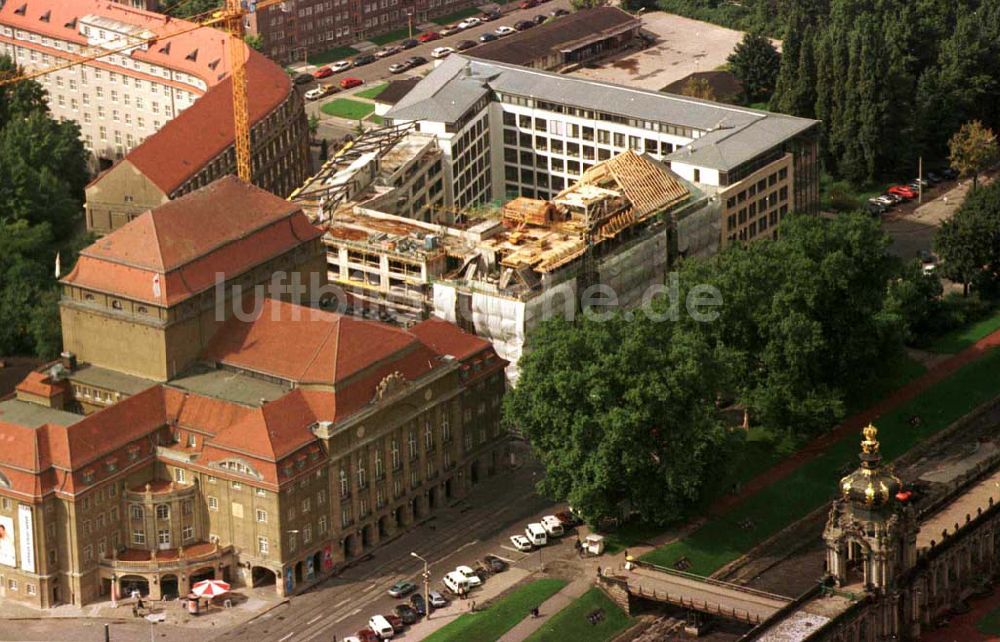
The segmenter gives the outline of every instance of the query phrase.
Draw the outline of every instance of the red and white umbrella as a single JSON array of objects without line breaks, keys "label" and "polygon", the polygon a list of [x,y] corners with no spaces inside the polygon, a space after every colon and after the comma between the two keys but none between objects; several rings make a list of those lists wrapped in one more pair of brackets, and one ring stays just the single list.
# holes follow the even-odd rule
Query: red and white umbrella
[{"label": "red and white umbrella", "polygon": [[224,581],[211,579],[213,580],[203,580],[193,585],[191,589],[192,593],[199,597],[213,598],[224,594],[230,591],[230,585]]}]

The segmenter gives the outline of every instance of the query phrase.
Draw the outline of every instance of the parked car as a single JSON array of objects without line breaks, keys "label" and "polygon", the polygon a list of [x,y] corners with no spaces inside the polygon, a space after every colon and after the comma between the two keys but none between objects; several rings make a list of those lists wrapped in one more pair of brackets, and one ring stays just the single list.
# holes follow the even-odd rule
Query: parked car
[{"label": "parked car", "polygon": [[538,0],[524,0],[518,7],[523,10],[530,9],[535,7],[539,4]]},{"label": "parked car", "polygon": [[888,211],[888,207],[885,205],[876,201],[870,200],[866,205],[867,212],[873,216],[880,216]]},{"label": "parked car", "polygon": [[500,38],[496,34],[487,32],[479,36],[479,41],[484,43],[498,40]]},{"label": "parked car", "polygon": [[456,567],[455,571],[465,576],[471,588],[474,588],[482,585],[482,580],[471,567],[464,565]]},{"label": "parked car", "polygon": [[329,66],[325,66],[317,69],[313,72],[313,77],[316,79],[320,79],[328,77],[333,75],[334,71]]},{"label": "parked car", "polygon": [[459,51],[464,51],[472,48],[478,45],[476,42],[471,40],[463,40],[456,43],[455,48]]},{"label": "parked car", "polygon": [[480,18],[481,22],[486,22],[496,20],[502,18],[502,12],[495,10],[484,12]]},{"label": "parked car", "polygon": [[921,262],[923,274],[927,275],[933,273],[936,268],[937,258],[931,251],[925,249],[918,251],[918,257]]},{"label": "parked car", "polygon": [[471,17],[464,20],[458,24],[458,27],[463,30],[478,26],[482,23],[481,19],[477,17]]},{"label": "parked car", "polygon": [[401,632],[405,629],[406,625],[399,616],[392,614],[387,614],[382,616],[389,622],[393,629],[395,633]]},{"label": "parked car", "polygon": [[412,607],[420,617],[426,615],[426,604],[422,595],[416,593],[410,596],[410,603]]},{"label": "parked car", "polygon": [[330,67],[335,73],[346,70],[351,68],[353,63],[348,60],[341,60],[330,65]]},{"label": "parked car", "polygon": [[544,14],[540,14],[532,18],[532,22],[536,25],[540,25],[550,18]]},{"label": "parked car", "polygon": [[410,58],[405,61],[409,64],[410,68],[416,67],[428,63],[427,59],[421,56],[415,56]]},{"label": "parked car", "polygon": [[340,82],[340,87],[343,89],[348,89],[363,85],[363,80],[356,77],[345,77]]},{"label": "parked car", "polygon": [[948,167],[943,169],[938,173],[947,180],[952,180],[957,179],[959,175],[958,171],[950,167]]},{"label": "parked car", "polygon": [[936,185],[944,180],[942,176],[935,172],[931,171],[926,173],[926,178],[931,185]]},{"label": "parked car", "polygon": [[360,642],[380,642],[380,637],[371,629],[366,627],[366,628],[359,630],[356,635]]},{"label": "parked car", "polygon": [[421,43],[416,39],[409,38],[401,41],[399,45],[401,49],[410,49],[419,45]]},{"label": "parked car", "polygon": [[508,568],[508,563],[494,555],[485,555],[484,561],[490,570],[494,573],[498,573],[506,571]]},{"label": "parked car", "polygon": [[308,100],[317,100],[335,92],[339,91],[339,89],[332,85],[328,85],[324,86],[319,86],[305,92],[304,96]]},{"label": "parked car", "polygon": [[561,537],[564,533],[564,529],[560,520],[553,515],[546,515],[541,519],[541,523],[546,532],[549,537]]},{"label": "parked car", "polygon": [[353,67],[359,67],[367,65],[372,63],[376,61],[376,56],[369,54],[365,54],[355,58],[353,63]]},{"label": "parked car", "polygon": [[436,47],[431,53],[432,57],[436,59],[442,59],[455,52],[455,50],[451,47]]},{"label": "parked car", "polygon": [[440,592],[436,591],[430,591],[428,595],[429,601],[430,606],[435,609],[439,608],[443,608],[448,606],[449,602]]},{"label": "parked car", "polygon": [[440,30],[440,35],[445,37],[459,33],[462,29],[456,24],[446,26]]},{"label": "parked car", "polygon": [[516,29],[505,25],[503,25],[499,27],[493,32],[499,37],[501,37],[516,33]]},{"label": "parked car", "polygon": [[569,15],[569,11],[561,8],[558,8],[550,12],[550,16],[555,17],[559,17]]},{"label": "parked car", "polygon": [[407,71],[411,66],[405,61],[403,62],[391,64],[388,69],[391,73],[396,74],[401,73]]},{"label": "parked car", "polygon": [[890,205],[893,205],[901,203],[907,200],[902,197],[895,194],[885,193],[880,197],[888,200]]},{"label": "parked car", "polygon": [[564,528],[569,528],[577,526],[583,523],[582,519],[570,510],[566,510],[564,511],[560,511],[555,514],[555,517],[563,524]]},{"label": "parked car", "polygon": [[418,37],[419,42],[425,43],[440,39],[442,34],[432,31],[421,33]]},{"label": "parked car", "polygon": [[369,619],[368,628],[375,632],[379,639],[384,640],[393,638],[395,634],[395,629],[390,622],[381,615],[374,615]]},{"label": "parked car", "polygon": [[529,29],[535,26],[535,23],[530,20],[522,20],[515,23],[514,28],[518,31],[524,31]]},{"label": "parked car", "polygon": [[917,192],[908,186],[902,185],[895,185],[888,188],[887,193],[896,195],[906,199],[913,199],[917,197]]},{"label": "parked car", "polygon": [[882,195],[868,199],[868,203],[878,205],[885,208],[888,210],[891,206],[895,204],[892,199],[889,198],[885,195]]},{"label": "parked car", "polygon": [[388,46],[375,52],[375,58],[384,58],[395,54],[402,50],[400,46]]},{"label": "parked car", "polygon": [[509,537],[513,546],[519,551],[526,552],[533,550],[533,547],[530,541],[523,535],[514,535]]},{"label": "parked car", "polygon": [[389,596],[396,598],[403,597],[415,591],[417,587],[414,583],[406,580],[401,580],[393,584],[388,591]]},{"label": "parked car", "polygon": [[314,81],[315,77],[311,74],[302,73],[295,76],[294,81],[295,85],[301,85],[308,84]]},{"label": "parked car", "polygon": [[394,606],[394,613],[401,619],[403,623],[408,625],[416,623],[419,618],[417,612],[408,604],[402,603]]}]

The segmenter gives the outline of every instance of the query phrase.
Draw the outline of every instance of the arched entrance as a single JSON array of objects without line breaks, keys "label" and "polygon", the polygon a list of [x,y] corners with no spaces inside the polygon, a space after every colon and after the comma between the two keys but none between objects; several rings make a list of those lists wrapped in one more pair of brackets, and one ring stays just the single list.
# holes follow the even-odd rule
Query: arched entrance
[{"label": "arched entrance", "polygon": [[132,595],[133,591],[138,591],[141,596],[149,596],[149,581],[145,578],[141,576],[131,575],[127,575],[119,578],[119,595],[124,598]]},{"label": "arched entrance", "polygon": [[179,595],[179,584],[177,574],[168,574],[160,577],[159,583],[160,583],[162,598],[167,600],[174,599]]},{"label": "arched entrance", "polygon": [[453,480],[450,478],[445,481],[444,486],[444,490],[446,499],[451,499],[453,495]]},{"label": "arched entrance", "polygon": [[400,506],[395,509],[394,514],[395,520],[397,527],[402,527],[404,524],[404,506]]},{"label": "arched entrance", "polygon": [[372,543],[371,530],[371,525],[365,525],[361,530],[361,542],[362,550],[366,550],[370,547]]},{"label": "arched entrance", "polygon": [[480,470],[480,464],[478,460],[473,461],[470,467],[470,479],[472,484],[477,484],[479,480]]},{"label": "arched entrance", "polygon": [[304,562],[300,561],[295,565],[294,570],[295,584],[298,585],[302,583],[303,579],[303,563]]},{"label": "arched entrance", "polygon": [[342,542],[343,548],[343,555],[345,559],[353,558],[353,553],[355,546],[354,542],[357,535],[353,533],[344,537]]},{"label": "arched entrance", "polygon": [[274,585],[277,579],[275,571],[269,568],[260,566],[253,566],[251,570],[251,581],[254,588],[261,586]]},{"label": "arched entrance", "polygon": [[380,538],[384,538],[388,536],[390,531],[389,516],[384,516],[378,519],[378,524],[379,534]]},{"label": "arched entrance", "polygon": [[192,586],[198,582],[210,579],[215,579],[215,571],[214,567],[204,567],[195,571],[190,574],[190,583]]},{"label": "arched entrance", "polygon": [[428,511],[436,509],[437,499],[437,487],[432,487],[427,491],[428,505]]}]

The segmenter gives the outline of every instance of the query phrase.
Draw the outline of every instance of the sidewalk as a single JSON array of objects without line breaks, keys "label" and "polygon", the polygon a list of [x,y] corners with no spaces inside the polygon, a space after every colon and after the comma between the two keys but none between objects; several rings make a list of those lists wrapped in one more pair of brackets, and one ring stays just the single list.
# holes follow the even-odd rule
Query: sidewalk
[{"label": "sidewalk", "polygon": [[588,572],[585,577],[577,579],[566,586],[539,606],[539,617],[527,617],[501,637],[498,642],[520,642],[526,639],[542,626],[549,618],[559,612],[585,593],[592,585],[591,576]]}]

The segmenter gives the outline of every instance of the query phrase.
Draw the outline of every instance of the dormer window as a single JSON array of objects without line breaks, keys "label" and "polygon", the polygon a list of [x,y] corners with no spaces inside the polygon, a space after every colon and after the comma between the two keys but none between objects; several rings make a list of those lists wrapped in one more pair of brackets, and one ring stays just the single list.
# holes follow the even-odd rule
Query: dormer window
[{"label": "dormer window", "polygon": [[17,8],[14,12],[15,15],[24,16],[26,15],[27,4],[24,4]]},{"label": "dormer window", "polygon": [[140,446],[134,446],[128,449],[128,460],[134,462],[139,458],[140,452]]},{"label": "dormer window", "polygon": [[95,471],[92,469],[88,469],[82,472],[82,480],[84,484],[93,484],[95,477]]},{"label": "dormer window", "polygon": [[197,59],[198,53],[198,49],[196,49],[185,56],[185,60],[196,61]]},{"label": "dormer window", "polygon": [[112,459],[108,459],[105,463],[106,470],[110,473],[116,472],[117,468],[117,460],[113,458]]},{"label": "dormer window", "polygon": [[39,20],[46,23],[50,22],[51,15],[51,11],[47,10],[45,13],[40,16]]}]

